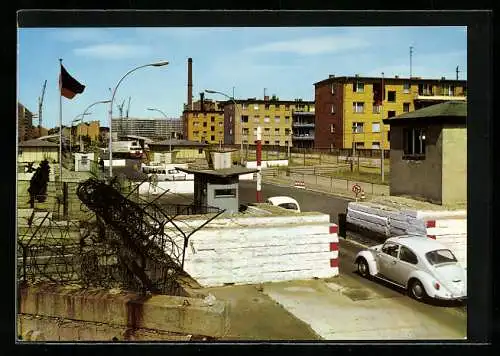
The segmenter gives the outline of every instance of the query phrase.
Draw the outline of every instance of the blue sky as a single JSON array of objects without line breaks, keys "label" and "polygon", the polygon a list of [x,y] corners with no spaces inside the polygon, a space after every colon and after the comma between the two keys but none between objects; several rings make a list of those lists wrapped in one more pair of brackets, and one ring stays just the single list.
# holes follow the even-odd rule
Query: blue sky
[{"label": "blue sky", "polygon": [[[45,79],[47,83],[44,101],[43,126],[49,128],[57,126],[59,122],[59,93],[58,89],[59,57],[72,76],[86,86],[85,91],[70,100],[63,98],[63,124],[68,124],[88,106],[96,101],[111,99],[110,91],[125,73],[136,66],[163,60],[171,62],[167,67],[148,67],[132,73],[118,87],[113,110],[114,116],[118,114],[117,105],[131,97],[129,117],[162,117],[158,113],[147,111],[148,107],[158,108],[171,117],[180,117],[187,98],[187,57],[193,57],[193,94],[196,101],[203,89],[212,89],[232,95],[233,87],[236,98],[263,97],[265,87],[268,95],[276,94],[281,100],[314,100],[314,83],[327,78],[329,74],[372,76],[409,76],[409,46],[413,46],[412,75],[427,78],[455,78],[455,67],[459,65],[460,79],[467,79],[467,32],[465,27],[327,27],[255,28],[192,28],[18,28],[18,100],[33,112],[37,112],[38,101]],[[86,120],[100,120],[102,126],[108,126],[108,103],[92,107]],[[206,93],[206,98],[224,100],[221,96]]]}]

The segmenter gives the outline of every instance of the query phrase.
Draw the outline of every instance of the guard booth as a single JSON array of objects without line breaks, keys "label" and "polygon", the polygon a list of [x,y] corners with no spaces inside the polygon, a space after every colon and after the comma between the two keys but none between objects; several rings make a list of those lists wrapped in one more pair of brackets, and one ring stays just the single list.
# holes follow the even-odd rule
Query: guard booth
[{"label": "guard booth", "polygon": [[[216,158],[212,162],[216,163],[208,169],[200,169],[176,167],[179,171],[194,175],[194,206],[200,208],[209,206],[224,209],[226,213],[232,214],[239,212],[239,176],[243,174],[256,173],[258,169],[252,169],[240,166],[231,166],[230,152],[219,151],[214,154]],[[198,213],[205,213],[201,211]]]}]

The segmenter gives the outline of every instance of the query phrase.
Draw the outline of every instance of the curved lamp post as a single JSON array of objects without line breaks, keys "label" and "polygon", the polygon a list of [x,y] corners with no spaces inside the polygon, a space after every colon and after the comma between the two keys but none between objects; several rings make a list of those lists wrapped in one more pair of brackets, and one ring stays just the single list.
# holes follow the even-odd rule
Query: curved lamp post
[{"label": "curved lamp post", "polygon": [[[170,121],[168,117],[162,110],[155,108],[147,108],[147,110],[151,111],[155,111],[160,113],[169,121]],[[170,124],[169,137],[169,152],[172,152],[171,142],[172,140],[172,129]]]},{"label": "curved lamp post", "polygon": [[[233,102],[235,109],[235,115],[237,114],[237,110],[238,110],[237,104],[234,99],[234,98],[230,96],[225,93],[218,91],[207,89],[205,89],[205,92],[211,94],[219,94],[226,97],[227,98],[231,101]],[[241,127],[240,152],[240,162],[243,166],[243,127],[240,122]],[[238,119],[241,120],[241,119],[242,118]]]},{"label": "curved lamp post", "polygon": [[159,67],[168,65],[169,61],[161,61],[159,62],[151,63],[139,66],[134,68],[129,71],[124,75],[122,77],[114,88],[112,92],[112,96],[110,101],[109,118],[109,176],[110,180],[113,177],[112,172],[112,117],[113,103],[114,99],[117,89],[121,83],[128,75],[137,70],[142,68],[149,67]]}]

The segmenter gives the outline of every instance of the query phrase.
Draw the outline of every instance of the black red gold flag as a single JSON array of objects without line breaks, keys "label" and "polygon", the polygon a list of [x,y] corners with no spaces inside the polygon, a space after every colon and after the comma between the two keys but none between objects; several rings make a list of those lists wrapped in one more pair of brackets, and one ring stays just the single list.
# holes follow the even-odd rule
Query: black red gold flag
[{"label": "black red gold flag", "polygon": [[85,86],[72,77],[66,70],[61,63],[61,69],[59,81],[61,93],[61,95],[69,99],[71,99],[77,94],[83,93]]}]

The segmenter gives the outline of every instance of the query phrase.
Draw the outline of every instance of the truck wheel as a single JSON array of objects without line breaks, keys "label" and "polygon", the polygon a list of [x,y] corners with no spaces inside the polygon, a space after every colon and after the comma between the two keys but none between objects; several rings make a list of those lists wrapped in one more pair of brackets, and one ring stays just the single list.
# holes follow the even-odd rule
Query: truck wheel
[{"label": "truck wheel", "polygon": [[357,263],[357,270],[360,275],[366,278],[367,278],[370,276],[369,267],[367,262],[364,258],[360,258]]},{"label": "truck wheel", "polygon": [[410,296],[415,299],[419,301],[423,301],[427,298],[427,294],[424,287],[420,281],[416,279],[409,284],[409,288],[408,291]]}]

